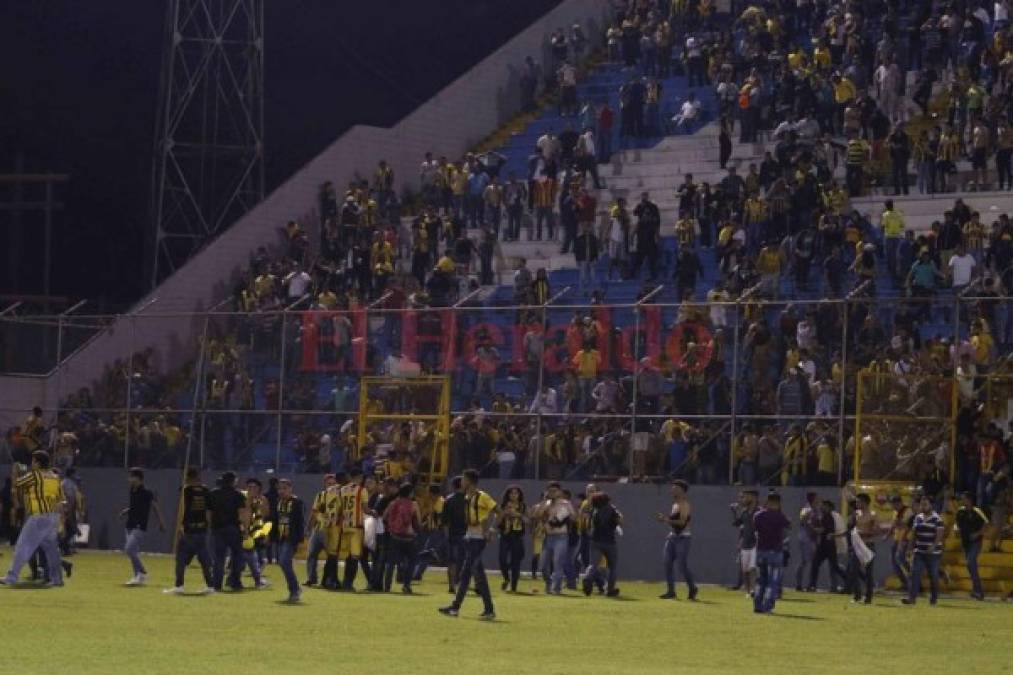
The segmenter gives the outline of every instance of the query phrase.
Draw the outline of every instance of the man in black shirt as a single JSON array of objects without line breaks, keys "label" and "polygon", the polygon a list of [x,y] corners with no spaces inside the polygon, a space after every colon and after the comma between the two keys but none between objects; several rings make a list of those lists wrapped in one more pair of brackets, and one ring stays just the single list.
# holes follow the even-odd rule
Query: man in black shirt
[{"label": "man in black shirt", "polygon": [[811,571],[808,591],[812,592],[816,590],[820,569],[825,560],[828,564],[832,591],[838,591],[840,587],[840,581],[846,577],[838,565],[835,536],[835,522],[833,516],[833,503],[827,499],[821,503],[818,523],[815,528],[816,542],[815,554],[811,566]]},{"label": "man in black shirt", "polygon": [[[618,560],[616,539],[617,529],[622,524],[622,515],[611,503],[609,496],[603,492],[597,492],[591,498],[590,539],[597,553],[607,562],[607,596],[612,597],[619,596],[619,590],[616,586]],[[605,572],[597,565],[589,564],[583,583],[584,594],[590,596],[593,586],[597,584],[601,588]]]},{"label": "man in black shirt", "polygon": [[209,512],[208,507],[210,491],[200,480],[200,470],[194,466],[187,469],[185,483],[182,489],[183,512],[178,534],[175,562],[175,586],[165,590],[164,593],[179,595],[184,593],[184,571],[195,556],[198,560],[206,583],[202,594],[209,594],[214,592],[210,558],[207,545],[207,535],[209,528]]},{"label": "man in black shirt", "polygon": [[293,557],[304,537],[304,516],[302,500],[292,493],[292,483],[287,479],[281,479],[278,483],[277,519],[278,525],[278,559],[279,565],[285,577],[289,594],[288,602],[293,603],[298,602],[300,598],[300,590],[298,581],[293,568]]},{"label": "man in black shirt", "polygon": [[150,513],[153,507],[159,523],[160,531],[165,532],[164,521],[154,493],[145,487],[143,470],[135,467],[128,470],[128,479],[130,487],[129,506],[121,511],[120,516],[126,519],[126,540],[123,551],[131,561],[134,576],[124,584],[130,586],[141,586],[147,581],[147,574],[139,555],[148,524]]},{"label": "man in black shirt", "polygon": [[209,495],[210,518],[214,550],[213,587],[217,591],[221,591],[225,572],[226,554],[230,557],[232,562],[229,577],[229,585],[232,590],[242,590],[240,574],[243,557],[241,527],[248,523],[249,515],[245,498],[235,487],[236,475],[228,470],[219,477],[218,486]]},{"label": "man in black shirt", "polygon": [[660,210],[649,198],[649,194],[645,191],[641,196],[641,202],[634,208],[634,215],[638,218],[634,236],[635,249],[633,263],[633,277],[639,277],[640,270],[645,260],[648,264],[650,276],[648,281],[653,281],[657,278],[658,247],[660,227]]},{"label": "man in black shirt", "polygon": [[965,554],[967,569],[972,582],[972,588],[971,597],[978,600],[984,600],[983,589],[978,569],[978,560],[983,544],[985,528],[989,521],[983,512],[975,505],[974,496],[969,492],[964,492],[961,496],[961,504],[955,516],[956,525],[960,534],[962,548]]},{"label": "man in black shirt", "polygon": [[[369,588],[373,591],[380,591],[389,590],[389,584],[385,587],[384,574],[390,552],[390,535],[386,531],[376,535],[376,556],[373,565]],[[371,508],[374,515],[379,517],[383,514],[389,504],[397,498],[399,486],[397,480],[388,476],[383,482],[380,496]]]},{"label": "man in black shirt", "polygon": [[466,503],[461,476],[455,476],[451,481],[453,492],[445,499],[442,515],[442,524],[447,529],[448,545],[448,555],[447,570],[449,589],[450,593],[456,592],[456,584],[459,568],[464,556],[464,536],[467,530]]}]

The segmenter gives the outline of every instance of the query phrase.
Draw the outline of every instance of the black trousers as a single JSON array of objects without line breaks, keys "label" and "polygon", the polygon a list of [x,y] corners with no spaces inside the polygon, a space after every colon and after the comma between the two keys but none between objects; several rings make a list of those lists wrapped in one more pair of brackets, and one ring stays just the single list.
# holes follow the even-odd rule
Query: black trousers
[{"label": "black trousers", "polygon": [[464,559],[461,566],[455,598],[452,605],[455,609],[459,609],[463,603],[473,577],[475,584],[475,588],[482,598],[485,611],[490,613],[494,611],[492,600],[487,579],[482,561],[482,554],[486,545],[485,539],[467,538],[464,541]]},{"label": "black trousers", "polygon": [[241,588],[240,574],[243,560],[242,537],[239,528],[234,526],[217,529],[213,531],[214,553],[213,582],[212,587],[221,591],[225,574],[226,557],[231,558],[231,565],[229,573],[228,585],[234,589]]},{"label": "black trousers", "polygon": [[206,533],[185,533],[180,536],[177,546],[175,561],[175,587],[182,587],[184,583],[185,569],[195,557],[199,560],[206,587],[213,587],[214,580],[212,574],[211,558],[208,550]]},{"label": "black trousers", "polygon": [[384,590],[389,591],[393,581],[395,569],[397,572],[397,577],[405,588],[410,588],[415,558],[415,543],[414,538],[400,538],[391,536],[388,541],[384,575]]},{"label": "black trousers", "polygon": [[[857,601],[862,598],[861,583],[865,583],[865,590],[864,597],[867,602],[871,602],[874,590],[875,582],[874,568],[875,562],[875,555],[867,565],[863,565],[852,550],[850,553],[851,559],[849,567],[850,576],[849,585],[852,591],[854,597]],[[873,544],[867,543],[868,548],[875,553]]]},{"label": "black trousers", "polygon": [[845,574],[840,568],[838,564],[836,546],[832,540],[818,545],[812,563],[809,584],[809,588],[816,588],[819,576],[820,569],[824,562],[827,562],[830,575],[831,588],[835,587],[840,580],[845,578]]},{"label": "black trousers", "polygon": [[518,533],[500,536],[499,544],[499,561],[501,573],[505,582],[509,584],[511,589],[516,591],[520,576],[520,570],[525,551],[524,552],[523,534]]}]

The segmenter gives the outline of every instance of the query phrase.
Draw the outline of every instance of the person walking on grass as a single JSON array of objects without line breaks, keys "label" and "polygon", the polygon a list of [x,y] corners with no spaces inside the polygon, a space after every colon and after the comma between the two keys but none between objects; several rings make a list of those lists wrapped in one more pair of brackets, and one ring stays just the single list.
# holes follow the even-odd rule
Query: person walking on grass
[{"label": "person walking on grass", "polygon": [[961,541],[962,550],[964,551],[967,570],[972,582],[971,598],[978,600],[984,600],[984,594],[978,567],[978,558],[981,552],[986,528],[989,524],[989,520],[982,510],[975,505],[974,496],[969,492],[964,492],[961,496],[961,505],[957,511],[955,518]]},{"label": "person walking on grass", "polygon": [[455,599],[450,605],[439,609],[440,614],[453,617],[457,616],[474,576],[475,588],[483,600],[484,610],[479,619],[490,621],[496,618],[487,578],[482,561],[482,555],[489,537],[494,533],[494,527],[489,526],[498,519],[500,510],[494,498],[478,489],[479,475],[475,469],[467,469],[462,473],[467,522],[467,530],[464,537],[464,557],[458,577]]},{"label": "person walking on grass", "polygon": [[676,599],[675,565],[678,562],[680,572],[688,588],[688,600],[695,600],[698,592],[688,562],[691,540],[690,522],[692,517],[692,508],[687,496],[689,487],[686,481],[678,479],[672,483],[671,492],[673,503],[668,515],[658,513],[654,516],[658,521],[667,524],[671,529],[666,538],[664,549],[664,566],[667,589],[665,593],[661,595],[661,599]]},{"label": "person walking on grass", "polygon": [[12,474],[12,491],[14,506],[24,509],[24,521],[17,539],[11,566],[6,576],[0,579],[2,585],[16,584],[21,570],[39,549],[45,554],[49,575],[48,585],[58,587],[63,586],[61,562],[58,545],[58,529],[63,498],[59,477],[51,470],[49,453],[37,449],[31,456],[31,470],[21,475],[16,464]]},{"label": "person walking on grass", "polygon": [[922,572],[928,571],[930,587],[930,605],[936,605],[938,596],[938,582],[943,541],[945,534],[945,525],[939,514],[934,510],[932,502],[928,497],[922,496],[920,503],[920,512],[914,516],[911,528],[911,534],[913,545],[913,558],[908,592],[908,596],[902,599],[903,604],[914,605],[921,589]]},{"label": "person walking on grass", "polygon": [[524,546],[525,526],[528,520],[523,492],[519,485],[509,485],[500,503],[501,513],[498,523],[500,536],[499,543],[499,560],[501,573],[503,577],[502,590],[517,593],[521,565],[524,555]]},{"label": "person walking on grass", "polygon": [[153,508],[161,533],[166,531],[165,523],[155,494],[144,486],[144,474],[142,469],[135,467],[128,470],[128,478],[130,489],[128,507],[121,511],[120,517],[126,519],[126,541],[123,549],[132,564],[133,576],[124,584],[131,587],[145,585],[147,578],[147,572],[140,558],[140,553],[147,530],[150,513]]},{"label": "person walking on grass", "polygon": [[772,491],[768,494],[765,507],[754,515],[754,525],[757,537],[757,561],[758,573],[757,586],[753,599],[754,613],[769,613],[773,611],[776,599],[780,596],[784,562],[784,543],[786,534],[790,529],[791,523],[781,510],[781,499],[778,493]]},{"label": "person walking on grass", "polygon": [[186,472],[185,482],[182,491],[182,519],[179,525],[175,559],[175,585],[165,590],[166,594],[180,595],[184,593],[184,573],[195,556],[200,565],[205,583],[204,595],[214,593],[211,562],[207,544],[207,535],[210,523],[210,513],[208,507],[210,491],[200,480],[200,470],[195,467],[189,467]]},{"label": "person walking on grass", "polygon": [[620,591],[616,585],[618,574],[618,551],[616,538],[621,532],[622,514],[611,502],[610,496],[603,492],[596,490],[590,498],[591,505],[590,526],[590,541],[596,554],[606,564],[607,572],[591,558],[583,581],[583,590],[586,595],[590,595],[593,587],[597,585],[600,593],[604,585],[607,597],[617,597]]},{"label": "person walking on grass", "polygon": [[277,511],[278,533],[278,564],[285,578],[289,595],[287,599],[288,603],[297,603],[300,599],[300,586],[293,567],[293,558],[304,537],[304,525],[305,519],[303,501],[293,494],[292,484],[289,479],[283,478],[278,481],[278,498]]},{"label": "person walking on grass", "polygon": [[535,518],[545,524],[545,537],[541,559],[541,571],[546,593],[560,595],[564,578],[569,550],[569,527],[577,520],[577,512],[570,500],[566,497],[559,483],[554,481],[547,486],[546,499],[535,508]]}]

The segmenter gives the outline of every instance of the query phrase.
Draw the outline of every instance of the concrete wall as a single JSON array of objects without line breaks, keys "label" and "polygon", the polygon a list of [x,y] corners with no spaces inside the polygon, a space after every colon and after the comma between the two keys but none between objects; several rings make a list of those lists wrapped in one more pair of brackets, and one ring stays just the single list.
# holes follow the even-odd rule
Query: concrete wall
[{"label": "concrete wall", "polygon": [[[281,244],[280,229],[289,219],[298,219],[315,231],[318,222],[317,199],[320,185],[330,179],[339,189],[358,173],[371,176],[379,159],[386,159],[394,168],[400,188],[417,182],[418,168],[426,151],[456,159],[516,113],[519,106],[518,74],[526,56],[534,56],[541,64],[548,61],[548,37],[553,29],[581,23],[590,39],[598,40],[604,29],[608,0],[566,0],[391,128],[354,126],[162,284],[137,306],[147,306],[147,314],[204,311],[229,294],[257,246]],[[149,346],[159,350],[164,367],[174,367],[193,354],[194,340],[203,322],[182,315],[155,319],[121,318],[64,364],[58,393],[49,395],[52,400],[97,380],[106,364]],[[51,390],[57,387],[56,377],[49,377],[46,386]]]},{"label": "concrete wall", "polygon": [[[653,581],[663,581],[662,550],[667,528],[654,519],[654,513],[668,511],[671,503],[667,486],[609,484],[604,486],[624,516],[624,534],[619,543],[620,578]],[[735,581],[736,530],[732,527],[729,504],[736,499],[737,489],[725,487],[693,487],[689,495],[693,504],[691,568],[701,583],[729,584]],[[84,491],[88,498],[93,547],[120,549],[124,542],[124,534],[117,514],[127,503],[126,472],[112,469],[82,469],[81,474]],[[149,471],[145,482],[157,493],[163,511],[170,521],[176,511],[180,474],[175,471]],[[781,491],[784,511],[795,521],[804,499],[805,488],[787,488]],[[319,489],[321,479],[319,475],[292,476],[296,493],[308,502]],[[167,552],[171,550],[171,534],[160,534],[152,520],[145,550]],[[536,499],[545,484],[523,481],[519,483],[530,501]],[[508,484],[502,481],[484,481],[481,487],[498,499]],[[889,573],[886,555],[881,551],[877,564],[878,577],[883,578]],[[487,564],[492,569],[499,569],[495,542],[487,551]],[[789,576],[793,585],[795,564],[798,559],[797,546],[793,544],[792,551],[793,560]],[[526,560],[522,569],[530,569],[530,538],[525,542]],[[576,495],[585,488],[583,484],[569,483],[565,485]],[[828,489],[821,496],[838,501],[839,495],[836,490]],[[213,482],[213,474],[207,473],[204,478],[209,484]]]}]

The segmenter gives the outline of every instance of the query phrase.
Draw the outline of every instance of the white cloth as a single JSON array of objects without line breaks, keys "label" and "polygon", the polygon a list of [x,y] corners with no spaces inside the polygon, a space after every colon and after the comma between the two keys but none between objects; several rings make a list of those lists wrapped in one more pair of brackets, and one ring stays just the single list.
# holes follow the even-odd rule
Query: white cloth
[{"label": "white cloth", "polygon": [[740,568],[744,574],[756,569],[756,547],[753,548],[740,550],[739,557]]},{"label": "white cloth", "polygon": [[292,299],[297,299],[302,297],[306,292],[312,281],[310,276],[306,271],[291,272],[286,278],[286,282],[288,287],[288,297]]},{"label": "white cloth", "polygon": [[868,547],[862,539],[857,530],[857,528],[853,528],[850,534],[852,545],[857,558],[862,565],[868,565],[874,557],[874,554]]}]

